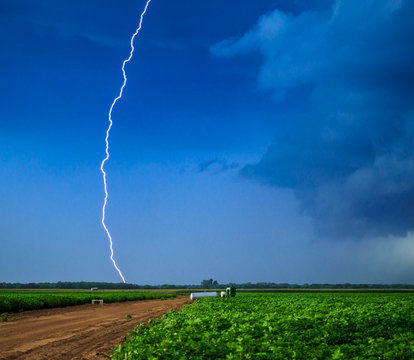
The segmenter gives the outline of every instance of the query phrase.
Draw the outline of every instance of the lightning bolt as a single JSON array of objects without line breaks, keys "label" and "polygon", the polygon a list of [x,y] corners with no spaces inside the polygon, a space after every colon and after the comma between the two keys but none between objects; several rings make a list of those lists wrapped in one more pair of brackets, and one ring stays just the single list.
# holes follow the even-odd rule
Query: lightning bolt
[{"label": "lightning bolt", "polygon": [[132,36],[130,42],[131,50],[128,58],[124,60],[122,65],[123,81],[119,94],[114,100],[110,108],[109,113],[109,125],[106,132],[106,136],[105,140],[106,144],[106,156],[103,160],[101,164],[100,169],[103,175],[104,188],[105,194],[104,203],[102,209],[102,218],[101,223],[107,234],[110,244],[110,258],[115,268],[125,284],[126,281],[121,271],[118,267],[114,258],[113,243],[111,235],[105,223],[105,213],[108,197],[106,174],[104,168],[105,162],[110,158],[109,149],[109,135],[111,128],[113,124],[112,117],[112,112],[115,105],[118,100],[122,98],[123,91],[126,85],[127,79],[125,70],[125,66],[132,58],[134,50],[134,44],[133,46],[134,39],[138,34],[141,29],[142,25],[143,18],[147,10],[149,4],[152,0],[147,0],[145,7],[142,13],[141,13],[139,25],[135,32]]}]

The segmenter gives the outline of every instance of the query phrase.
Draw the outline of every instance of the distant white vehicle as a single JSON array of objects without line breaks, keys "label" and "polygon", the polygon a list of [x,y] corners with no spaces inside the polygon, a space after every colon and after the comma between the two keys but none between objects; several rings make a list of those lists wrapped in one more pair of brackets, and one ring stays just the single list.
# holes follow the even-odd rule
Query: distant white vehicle
[{"label": "distant white vehicle", "polygon": [[206,297],[215,297],[217,296],[217,292],[200,292],[198,293],[191,293],[190,298],[192,300],[199,298]]},{"label": "distant white vehicle", "polygon": [[98,287],[95,287],[91,288],[91,291],[95,291],[98,290]]}]

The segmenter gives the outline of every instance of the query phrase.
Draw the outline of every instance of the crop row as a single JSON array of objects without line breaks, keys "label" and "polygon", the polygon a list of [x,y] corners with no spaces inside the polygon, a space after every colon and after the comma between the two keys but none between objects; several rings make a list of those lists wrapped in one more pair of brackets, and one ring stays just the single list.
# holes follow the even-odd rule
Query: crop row
[{"label": "crop row", "polygon": [[377,359],[414,359],[414,295],[410,294],[239,294],[234,298],[206,298],[198,300],[193,304],[183,308],[180,312],[171,311],[161,319],[140,325],[131,333],[123,345],[116,347],[112,356],[112,360],[129,359]]},{"label": "crop row", "polygon": [[58,291],[54,292],[28,291],[2,291],[0,294],[0,313],[7,312],[13,312],[38,309],[60,307],[90,303],[92,299],[103,299],[105,303],[127,301],[131,300],[160,299],[172,298],[176,295],[164,293],[151,292],[115,291],[109,291],[105,292],[97,291],[92,292],[74,291]]}]

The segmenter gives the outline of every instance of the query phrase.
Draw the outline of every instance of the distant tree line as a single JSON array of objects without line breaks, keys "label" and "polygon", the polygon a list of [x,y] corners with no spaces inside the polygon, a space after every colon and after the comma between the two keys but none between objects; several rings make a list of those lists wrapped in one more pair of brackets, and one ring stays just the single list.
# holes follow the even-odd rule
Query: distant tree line
[{"label": "distant tree line", "polygon": [[369,289],[414,289],[414,284],[356,284],[350,283],[334,284],[324,283],[322,284],[318,283],[310,284],[306,283],[301,285],[297,284],[281,283],[269,283],[267,282],[254,283],[250,283],[234,284],[229,284],[241,289],[306,289]]},{"label": "distant tree line", "polygon": [[209,279],[203,281],[198,285],[176,285],[172,284],[154,285],[143,285],[119,283],[97,282],[58,282],[52,283],[48,282],[34,283],[8,283],[4,282],[0,283],[0,289],[88,289],[95,288],[111,290],[124,289],[152,289],[156,290],[163,289],[215,289],[233,286],[239,289],[270,289],[281,290],[285,289],[292,290],[323,289],[321,290],[348,289],[352,290],[365,289],[414,289],[414,285],[410,284],[353,284],[349,283],[339,284],[304,284],[300,285],[296,284],[264,282],[254,283],[238,283],[219,284],[217,280]]}]

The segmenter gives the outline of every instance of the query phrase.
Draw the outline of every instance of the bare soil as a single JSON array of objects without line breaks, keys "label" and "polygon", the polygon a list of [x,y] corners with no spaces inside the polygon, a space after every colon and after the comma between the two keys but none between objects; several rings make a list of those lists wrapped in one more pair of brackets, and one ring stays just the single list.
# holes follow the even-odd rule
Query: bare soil
[{"label": "bare soil", "polygon": [[[158,318],[170,310],[179,310],[189,301],[188,297],[181,296],[171,300],[146,300],[107,304],[83,305],[62,308],[48,309],[10,314],[9,321],[0,323],[0,359],[29,359],[33,360],[46,359],[83,359],[88,360],[109,359],[113,348],[118,344],[122,343],[123,337],[140,323],[146,322],[150,319]],[[131,319],[127,319],[127,315],[131,315]]]}]

